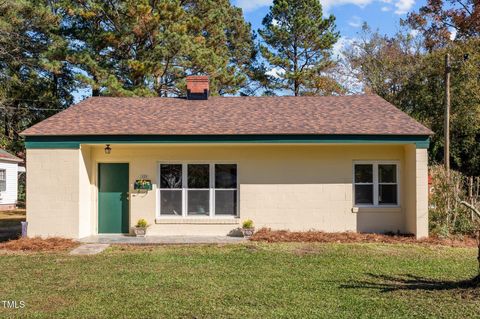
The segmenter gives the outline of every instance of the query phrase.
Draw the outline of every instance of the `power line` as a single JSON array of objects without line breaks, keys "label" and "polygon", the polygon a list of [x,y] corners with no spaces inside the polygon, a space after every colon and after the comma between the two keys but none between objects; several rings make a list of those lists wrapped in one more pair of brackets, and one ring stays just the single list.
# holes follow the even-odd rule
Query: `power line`
[{"label": "power line", "polygon": [[0,107],[4,109],[19,110],[23,110],[40,111],[48,111],[53,110],[51,111],[60,110],[64,110],[67,108],[39,108],[21,107],[16,107],[0,106]]}]

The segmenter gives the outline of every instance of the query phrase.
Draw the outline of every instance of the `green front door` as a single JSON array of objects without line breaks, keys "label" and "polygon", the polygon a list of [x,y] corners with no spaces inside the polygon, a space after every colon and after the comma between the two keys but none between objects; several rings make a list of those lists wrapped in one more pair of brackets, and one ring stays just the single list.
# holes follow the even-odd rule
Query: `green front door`
[{"label": "green front door", "polygon": [[129,205],[128,201],[129,179],[129,164],[125,163],[100,163],[98,166],[98,183],[99,187],[98,200],[98,233],[129,233]]}]

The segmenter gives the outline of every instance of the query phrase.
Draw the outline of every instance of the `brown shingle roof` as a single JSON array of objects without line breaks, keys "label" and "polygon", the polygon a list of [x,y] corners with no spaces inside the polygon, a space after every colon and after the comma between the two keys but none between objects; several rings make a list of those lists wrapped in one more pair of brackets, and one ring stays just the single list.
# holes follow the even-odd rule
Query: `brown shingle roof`
[{"label": "brown shingle roof", "polygon": [[0,160],[10,161],[17,162],[23,162],[23,160],[16,156],[2,149],[0,149]]},{"label": "brown shingle roof", "polygon": [[207,100],[189,100],[177,98],[135,98],[93,97],[79,103],[39,123],[24,131],[23,135],[196,135],[289,134],[396,135],[431,135],[431,131],[380,97],[373,95],[358,95],[334,97],[211,97]]}]

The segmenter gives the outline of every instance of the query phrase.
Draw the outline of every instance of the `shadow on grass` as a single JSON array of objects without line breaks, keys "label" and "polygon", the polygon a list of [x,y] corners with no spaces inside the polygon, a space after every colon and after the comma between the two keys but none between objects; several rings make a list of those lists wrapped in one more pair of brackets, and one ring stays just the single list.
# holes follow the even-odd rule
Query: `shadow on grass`
[{"label": "shadow on grass", "polygon": [[341,285],[341,288],[350,289],[377,289],[385,293],[395,291],[454,291],[459,293],[465,297],[480,297],[480,275],[468,280],[455,281],[430,279],[408,274],[404,274],[399,276],[381,275],[373,274],[369,273],[368,275],[373,279],[369,281],[356,282],[349,284]]}]

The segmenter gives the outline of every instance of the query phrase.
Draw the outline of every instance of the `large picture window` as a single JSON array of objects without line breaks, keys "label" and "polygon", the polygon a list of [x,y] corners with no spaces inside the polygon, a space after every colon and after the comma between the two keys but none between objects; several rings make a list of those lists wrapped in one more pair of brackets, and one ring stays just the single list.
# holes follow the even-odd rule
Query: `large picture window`
[{"label": "large picture window", "polygon": [[194,217],[237,216],[237,164],[224,164],[170,163],[168,164],[160,164],[160,179],[158,192],[160,209],[159,210],[160,217],[176,216],[183,217]]},{"label": "large picture window", "polygon": [[358,162],[354,164],[354,204],[358,206],[398,206],[399,189],[398,180],[398,164],[390,162]]}]

